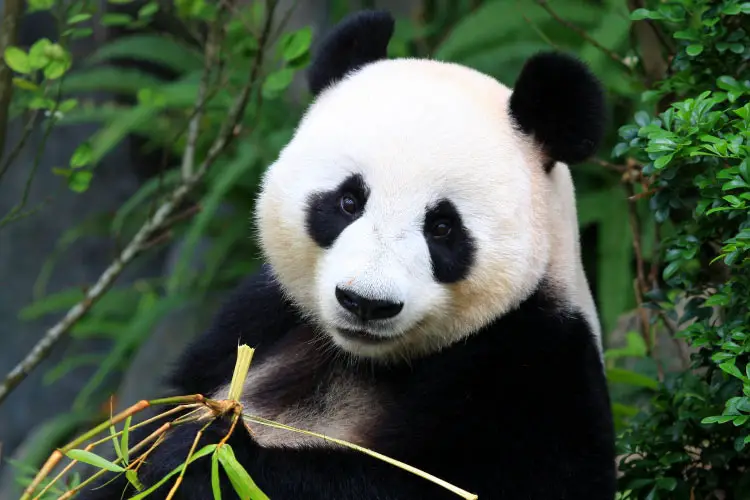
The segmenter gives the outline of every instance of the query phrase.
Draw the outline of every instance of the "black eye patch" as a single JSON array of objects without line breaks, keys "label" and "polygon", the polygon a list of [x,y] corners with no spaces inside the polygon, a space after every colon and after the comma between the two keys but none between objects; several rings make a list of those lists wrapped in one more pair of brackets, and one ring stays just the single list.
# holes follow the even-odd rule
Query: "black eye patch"
[{"label": "black eye patch", "polygon": [[332,190],[314,193],[307,200],[306,229],[310,237],[322,248],[329,248],[348,225],[359,218],[363,212],[369,195],[369,190],[362,176],[358,174],[354,174],[348,177]]},{"label": "black eye patch", "polygon": [[459,281],[467,276],[474,262],[475,252],[475,243],[468,230],[463,224],[461,217],[455,205],[448,200],[441,200],[433,207],[427,210],[423,230],[428,246],[432,263],[433,273],[437,281],[444,283],[451,283]]}]

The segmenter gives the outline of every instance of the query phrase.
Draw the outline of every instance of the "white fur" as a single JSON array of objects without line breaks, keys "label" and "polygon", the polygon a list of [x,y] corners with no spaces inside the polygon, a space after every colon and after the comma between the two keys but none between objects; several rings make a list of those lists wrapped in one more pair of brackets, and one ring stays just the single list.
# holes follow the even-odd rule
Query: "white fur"
[{"label": "white fur", "polygon": [[[379,358],[406,357],[442,348],[474,332],[528,297],[548,269],[554,274],[561,294],[590,311],[585,280],[581,281],[577,223],[570,224],[576,212],[567,168],[558,164],[552,177],[544,173],[540,148],[514,129],[506,111],[511,90],[489,77],[460,65],[427,60],[399,59],[372,63],[320,95],[300,124],[294,137],[265,174],[256,214],[262,248],[283,289],[340,346],[352,354]],[[426,207],[442,197],[453,201],[476,244],[475,262],[467,279],[450,285],[436,282],[422,228]],[[306,204],[312,192],[331,190],[352,173],[360,173],[371,191],[364,215],[345,229],[329,250],[320,249],[305,231]],[[335,328],[348,326],[346,317],[334,294],[336,286],[352,289],[362,295],[405,303],[402,313],[370,330],[393,341],[372,345],[343,338]]]}]

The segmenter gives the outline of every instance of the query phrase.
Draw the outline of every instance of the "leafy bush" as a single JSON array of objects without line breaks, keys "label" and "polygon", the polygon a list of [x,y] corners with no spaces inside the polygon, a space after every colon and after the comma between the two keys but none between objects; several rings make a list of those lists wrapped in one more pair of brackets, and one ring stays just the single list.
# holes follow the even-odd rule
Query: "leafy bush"
[{"label": "leafy bush", "polygon": [[613,156],[626,156],[639,163],[654,220],[665,229],[660,251],[664,264],[660,282],[648,295],[646,306],[656,311],[661,322],[669,322],[694,349],[691,370],[671,376],[658,390],[647,412],[635,417],[619,443],[626,455],[621,466],[624,498],[653,499],[750,499],[750,284],[750,69],[750,37],[746,31],[750,4],[733,1],[678,0],[633,11],[633,19],[650,19],[674,40],[674,54],[667,77],[643,95],[645,100],[668,106],[658,114],[637,112],[634,122],[618,129],[623,141],[615,147]]}]

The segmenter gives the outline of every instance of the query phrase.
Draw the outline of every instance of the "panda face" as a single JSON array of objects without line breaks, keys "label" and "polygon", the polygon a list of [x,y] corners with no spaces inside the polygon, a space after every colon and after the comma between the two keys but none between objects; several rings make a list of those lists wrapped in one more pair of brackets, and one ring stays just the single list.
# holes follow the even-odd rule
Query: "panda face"
[{"label": "panda face", "polygon": [[510,90],[488,77],[462,66],[426,60],[386,60],[371,64],[321,94],[303,119],[295,135],[265,175],[256,213],[261,246],[283,289],[333,342],[351,354],[381,359],[400,358],[436,351],[474,332],[529,296],[547,269],[550,245],[547,202],[550,184],[543,167],[543,156],[529,139],[517,131],[507,113]]}]

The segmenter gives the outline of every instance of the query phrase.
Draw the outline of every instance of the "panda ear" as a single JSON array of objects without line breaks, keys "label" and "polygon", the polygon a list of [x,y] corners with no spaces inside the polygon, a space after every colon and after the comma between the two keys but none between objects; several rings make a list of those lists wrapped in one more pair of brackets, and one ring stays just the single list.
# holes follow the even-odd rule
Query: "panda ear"
[{"label": "panda ear", "polygon": [[604,91],[598,80],[582,62],[570,56],[557,52],[542,52],[530,58],[524,66],[517,80],[509,102],[509,113],[520,130],[525,134],[531,135],[544,152],[548,160],[547,172],[559,161],[569,164],[581,162],[590,157],[599,146],[604,134],[606,118]]},{"label": "panda ear", "polygon": [[394,31],[395,21],[391,14],[385,11],[377,10],[365,10],[350,15],[345,18],[326,36],[322,39],[308,71],[308,86],[314,96],[333,83],[343,78],[346,74],[372,62],[383,59],[387,56],[387,47]]}]

